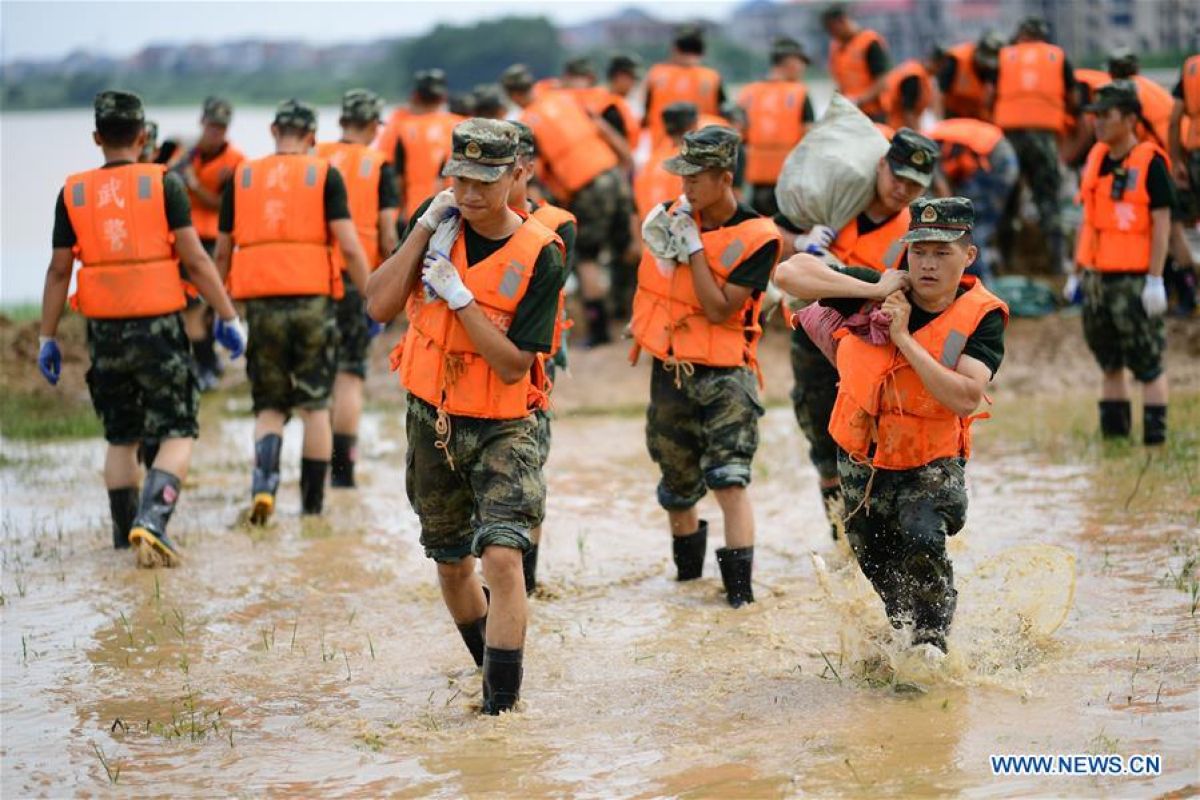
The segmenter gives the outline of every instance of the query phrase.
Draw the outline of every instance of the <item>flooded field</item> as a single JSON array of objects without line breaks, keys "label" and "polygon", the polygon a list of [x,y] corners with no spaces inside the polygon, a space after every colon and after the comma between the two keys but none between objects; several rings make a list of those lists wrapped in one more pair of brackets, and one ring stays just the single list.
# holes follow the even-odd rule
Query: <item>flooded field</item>
[{"label": "flooded field", "polygon": [[[674,584],[664,517],[654,501],[655,474],[642,440],[647,366],[630,370],[617,349],[577,355],[573,377],[562,380],[549,476],[550,502],[539,572],[545,586],[533,602],[520,712],[496,719],[477,716],[480,680],[442,604],[403,491],[403,422],[393,377],[376,368],[363,438],[360,490],[332,494],[323,521],[299,518],[299,431],[288,428],[278,522],[262,533],[237,524],[248,491],[251,426],[246,393],[236,387],[205,399],[201,440],[173,529],[186,549],[183,569],[135,571],[131,555],[110,550],[100,441],[2,441],[2,789],[4,796],[145,793],[178,795],[711,797],[840,796],[1196,796],[1200,791],[1197,739],[1200,710],[1196,429],[1197,357],[1186,347],[1172,351],[1178,381],[1171,449],[1146,460],[1140,447],[1103,449],[1090,440],[1095,413],[1087,364],[1053,352],[1057,325],[1078,339],[1078,320],[1050,321],[1038,328],[1020,328],[998,387],[994,420],[979,423],[979,450],[968,469],[971,508],[967,528],[950,544],[959,582],[959,605],[947,667],[933,675],[906,661],[874,595],[830,538],[801,437],[788,406],[783,336],[768,336],[769,409],[752,489],[759,531],[755,605],[734,612],[723,603],[713,557],[698,583]],[[1159,754],[1163,773],[1154,777],[993,776],[989,755],[1025,753]],[[704,517],[720,519],[714,501],[705,500]]]}]

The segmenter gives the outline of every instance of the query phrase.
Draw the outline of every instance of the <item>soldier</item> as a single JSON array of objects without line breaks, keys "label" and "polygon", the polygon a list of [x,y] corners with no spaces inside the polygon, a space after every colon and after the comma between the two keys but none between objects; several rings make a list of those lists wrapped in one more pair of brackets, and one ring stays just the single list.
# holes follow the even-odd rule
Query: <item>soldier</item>
[{"label": "soldier", "polygon": [[[899,267],[904,249],[898,240],[909,227],[909,204],[923,193],[931,184],[939,150],[933,141],[909,129],[902,129],[896,133],[886,154],[880,161],[877,171],[875,196],[865,210],[839,232],[820,225],[792,240],[798,231],[780,214],[774,218],[784,235],[784,253],[789,256],[793,252],[828,253],[848,267],[865,267],[880,272]],[[809,458],[817,469],[823,503],[835,540],[842,520],[843,503],[836,462],[836,447],[828,432],[828,423],[836,395],[837,372],[801,327],[792,334],[791,361],[795,382],[791,395],[795,416],[809,444]]]},{"label": "soldier", "polygon": [[474,88],[471,96],[473,101],[472,106],[474,116],[488,119],[503,120],[507,117],[508,109],[503,90],[498,84],[482,84]]},{"label": "soldier", "polygon": [[990,109],[994,92],[999,53],[1005,42],[997,35],[990,31],[984,33],[977,42],[964,42],[950,48],[942,53],[936,73],[939,91],[934,97],[934,115],[939,118],[951,118],[964,117],[990,121]]},{"label": "soldier", "polygon": [[401,198],[406,216],[410,217],[422,201],[446,186],[438,178],[443,164],[449,154],[450,136],[452,130],[463,118],[446,110],[447,83],[445,73],[439,69],[419,70],[414,76],[414,86],[407,113],[398,124],[398,131],[393,146],[384,154],[392,159],[398,193]]},{"label": "soldier", "polygon": [[661,125],[661,112],[668,105],[678,102],[693,102],[702,114],[717,115],[727,100],[719,73],[702,63],[706,47],[703,27],[695,25],[684,25],[677,30],[673,41],[669,61],[654,64],[646,74],[644,120],[650,133],[651,149],[658,148],[667,136]]},{"label": "soldier", "polygon": [[[1066,266],[1059,196],[1061,181],[1058,137],[1065,132],[1068,115],[1075,111],[1076,97],[1074,71],[1062,49],[1048,41],[1049,28],[1041,17],[1030,17],[1021,22],[1012,45],[1004,47],[1000,53],[993,114],[994,123],[1002,128],[1018,155],[1022,177],[1029,187],[1038,210],[1040,228],[1045,241],[1052,268],[1067,271]],[[1001,247],[1007,257],[1012,251],[1012,227],[1018,212],[1019,192],[1014,192],[1009,205],[1005,235]]]},{"label": "soldier", "polygon": [[744,87],[739,97],[739,104],[747,120],[745,143],[746,158],[745,177],[750,187],[750,205],[763,215],[774,215],[778,210],[775,198],[775,185],[788,154],[802,138],[816,116],[803,79],[810,60],[801,45],[793,39],[782,37],[775,40],[770,54],[771,68],[766,80],[751,83]]},{"label": "soldier", "polygon": [[1088,110],[1094,113],[1097,144],[1091,149],[1081,178],[1080,195],[1084,210],[1075,257],[1082,272],[1084,337],[1103,373],[1100,404],[1100,431],[1105,438],[1127,438],[1131,432],[1131,405],[1124,371],[1127,367],[1143,388],[1143,443],[1156,446],[1165,442],[1168,386],[1162,356],[1166,344],[1163,316],[1167,309],[1167,297],[1162,275],[1169,241],[1172,189],[1164,152],[1156,144],[1138,141],[1136,131],[1141,111],[1135,84],[1120,79],[1100,88]]},{"label": "soldier", "polygon": [[825,9],[821,15],[821,22],[830,38],[829,72],[837,85],[837,89],[875,121],[883,121],[884,113],[879,97],[884,88],[884,79],[892,65],[885,40],[877,31],[863,28],[849,17],[844,6],[836,4]]},{"label": "soldier", "polygon": [[848,315],[860,309],[866,301],[880,302],[889,320],[890,343],[876,345],[854,335],[843,336],[837,350],[838,392],[828,430],[838,445],[837,466],[847,506],[846,531],[859,565],[880,596],[892,627],[912,626],[911,644],[933,664],[943,659],[956,602],[952,565],[946,553],[946,538],[963,529],[967,508],[963,469],[970,454],[970,426],[986,388],[1003,359],[1007,307],[964,271],[976,254],[971,232],[973,216],[969,199],[956,197],[915,201],[910,214],[911,230],[900,240],[908,246],[908,271],[834,270],[810,255],[800,255],[780,265],[777,281],[784,290],[802,299],[820,300]]},{"label": "soldier", "polygon": [[678,154],[683,142],[683,136],[698,127],[698,110],[694,103],[681,102],[668,105],[662,110],[663,126],[668,138],[662,145],[652,152],[648,160],[642,167],[634,181],[634,193],[638,219],[644,219],[654,208],[679,196],[683,190],[682,177],[665,169],[664,163]]},{"label": "soldier", "polygon": [[934,95],[933,84],[929,76],[934,71],[934,62],[938,57],[936,52],[929,60],[911,59],[903,62],[892,69],[885,75],[883,89],[879,96],[879,101],[885,112],[884,123],[892,129],[907,127],[919,130],[921,116],[932,104]]},{"label": "soldier", "polygon": [[715,551],[729,605],[735,608],[755,601],[751,584],[755,528],[753,511],[746,489],[751,479],[751,466],[758,444],[758,418],[765,412],[758,396],[756,347],[762,332],[759,321],[762,298],[780,253],[780,238],[771,220],[738,202],[732,188],[740,136],[730,128],[711,126],[686,134],[679,155],[664,162],[664,168],[683,177],[684,194],[677,203],[659,205],[654,214],[671,214],[671,231],[688,245],[689,260],[685,263],[663,262],[646,248],[640,264],[631,327],[635,343],[633,358],[643,348],[653,356],[646,434],[649,453],[660,469],[657,500],[667,512],[678,581],[699,579],[705,559],[708,524],[699,518],[696,505],[710,488],[723,511],[725,547]]},{"label": "soldier", "polygon": [[[194,225],[203,245],[210,256],[215,255],[218,215],[221,196],[239,163],[246,157],[227,139],[227,132],[232,116],[232,106],[227,100],[210,96],[204,101],[201,120],[203,127],[200,139],[187,155],[172,167],[182,176],[188,188]],[[198,369],[201,392],[214,388],[222,370],[214,350],[211,329],[211,311],[193,294],[183,315]]]},{"label": "soldier", "polygon": [[629,102],[629,96],[640,81],[642,64],[634,55],[618,54],[613,56],[609,62],[606,73],[609,95],[608,104],[601,114],[612,123],[614,121],[605,115],[609,107],[613,107],[622,120],[625,134],[631,153],[638,149],[642,131],[641,125]]},{"label": "soldier", "polygon": [[[515,706],[520,691],[527,607],[521,555],[530,548],[530,532],[544,517],[546,491],[535,419],[530,413],[544,387],[540,357],[552,350],[565,274],[561,241],[544,225],[509,208],[518,138],[515,127],[503,121],[471,119],[454,128],[452,154],[443,171],[453,186],[424,202],[411,222],[400,248],[371,276],[367,292],[368,312],[377,320],[389,320],[406,307],[411,326],[394,360],[408,394],[406,490],[421,525],[421,542],[428,557],[435,561],[444,601],[477,665],[483,668],[483,714],[498,714]],[[436,230],[438,239],[453,232],[447,253],[430,245]],[[457,214],[462,223],[445,233],[441,226]],[[491,600],[474,569],[480,559]]]},{"label": "soldier", "polygon": [[[40,330],[38,366],[48,383],[57,384],[61,370],[61,354],[55,338],[76,257],[82,262],[72,303],[87,319],[89,358],[88,387],[108,444],[104,473],[109,496],[114,548],[122,549],[136,543],[138,565],[174,567],[181,562],[180,551],[166,531],[187,472],[194,440],[198,435],[198,387],[190,364],[189,347],[180,313],[186,302],[179,264],[200,293],[218,311],[217,338],[236,359],[245,348],[245,330],[193,225],[184,184],[161,165],[136,162],[146,143],[143,105],[138,95],[106,90],[95,97],[95,143],[103,150],[104,167],[69,176],[56,202],[52,258],[46,274]],[[161,443],[149,465],[139,504],[136,451],[139,441],[149,436]]]},{"label": "soldier", "polygon": [[[342,130],[341,141],[318,144],[316,154],[328,160],[345,181],[350,211],[369,270],[374,270],[397,245],[396,223],[399,204],[394,173],[384,154],[370,146],[378,132],[383,103],[379,95],[364,89],[351,89],[343,95],[340,123]],[[357,458],[357,436],[362,407],[362,395],[370,341],[383,330],[383,326],[366,316],[362,296],[343,272],[344,295],[337,303],[338,342],[337,371],[333,391],[332,428],[333,432],[330,485],[336,488],[355,487],[354,469]],[[344,270],[346,260],[340,249],[334,248],[335,266]]]},{"label": "soldier", "polygon": [[1168,140],[1170,151],[1173,175],[1181,191],[1181,202],[1186,220],[1194,223],[1200,215],[1200,53],[1189,57],[1181,68],[1180,77],[1172,93],[1174,102],[1169,122]]},{"label": "soldier", "polygon": [[332,446],[329,404],[337,363],[337,322],[335,301],[343,296],[342,271],[333,261],[331,244],[336,244],[344,257],[346,273],[360,293],[366,286],[367,265],[348,206],[346,185],[336,167],[311,154],[317,127],[316,110],[294,98],[278,105],[271,128],[276,147],[273,155],[240,164],[222,201],[216,262],[234,298],[245,301],[250,332],[247,369],[255,418],[255,453],[249,522],[264,525],[274,512],[279,479],[283,428],[294,410],[304,423],[300,484],[303,515],[321,513]]}]

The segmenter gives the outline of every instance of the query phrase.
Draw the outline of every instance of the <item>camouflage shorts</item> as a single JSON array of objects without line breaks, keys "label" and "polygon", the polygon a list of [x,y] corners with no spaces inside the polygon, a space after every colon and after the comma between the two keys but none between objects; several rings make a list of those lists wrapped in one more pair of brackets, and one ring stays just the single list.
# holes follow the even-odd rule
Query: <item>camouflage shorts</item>
[{"label": "camouflage shorts", "polygon": [[681,388],[675,386],[675,371],[666,369],[662,361],[655,359],[653,363],[646,431],[648,451],[662,473],[657,492],[658,503],[667,510],[684,510],[692,508],[708,490],[747,486],[751,479],[751,464],[759,443],[758,420],[765,411],[758,397],[756,378],[750,370],[744,367],[720,368],[696,365],[694,375],[680,374]]},{"label": "camouflage shorts", "polygon": [[540,468],[544,469],[547,463],[551,447],[552,436],[551,429],[552,416],[550,412],[538,409],[532,413],[537,424],[537,438]]},{"label": "camouflage shorts", "polygon": [[1112,373],[1128,367],[1139,382],[1151,382],[1162,374],[1165,345],[1165,323],[1162,317],[1149,318],[1140,299],[1146,276],[1130,274],[1102,274],[1086,269],[1082,276],[1083,298],[1083,333],[1088,346],[1102,370]]},{"label": "camouflage shorts", "polygon": [[[421,543],[428,557],[439,562],[454,563],[469,555],[481,556],[487,546],[500,546],[526,551],[530,545],[529,532],[544,520],[546,492],[535,416],[511,420],[488,420],[451,415],[448,452],[436,445],[444,439],[436,433],[436,408],[410,395],[407,412],[406,492],[421,525]],[[453,460],[453,469],[447,458],[447,452]]]},{"label": "camouflage shorts", "polygon": [[874,470],[868,465],[854,462],[841,450],[837,462],[847,516],[846,533],[861,568],[883,600],[888,616],[894,622],[912,622],[917,630],[945,633],[949,628],[956,602],[952,565],[946,553],[946,538],[959,532],[965,523],[968,501],[965,486],[965,462],[958,458],[942,458],[911,470]]},{"label": "camouflage shorts", "polygon": [[246,302],[249,337],[247,349],[247,373],[250,381],[254,413],[271,408],[288,414],[292,408],[319,409],[327,407],[332,389],[337,358],[337,329],[334,301],[327,296],[307,296],[258,299]]},{"label": "camouflage shorts", "polygon": [[349,279],[344,281],[345,291],[344,297],[336,303],[336,313],[338,337],[337,348],[337,372],[353,374],[361,378],[366,378],[367,357],[370,343],[368,327],[365,315],[365,305],[361,295]]},{"label": "camouflage shorts", "polygon": [[836,369],[812,342],[801,328],[792,333],[791,359],[794,381],[791,397],[797,421],[809,444],[809,457],[822,479],[829,481],[837,477],[837,446],[828,431],[829,423],[837,392],[838,375]]},{"label": "camouflage shorts", "polygon": [[113,444],[131,444],[143,439],[195,438],[198,434],[199,389],[192,362],[190,347],[181,318],[177,313],[149,318],[125,320],[89,320],[87,325],[89,353],[91,364],[86,377],[93,405],[103,424],[106,440]]},{"label": "camouflage shorts", "polygon": [[577,236],[575,244],[576,262],[596,260],[606,246],[620,251],[629,237],[629,216],[632,212],[631,194],[626,180],[618,168],[613,168],[599,175],[575,194],[569,205],[569,210],[577,217]]}]

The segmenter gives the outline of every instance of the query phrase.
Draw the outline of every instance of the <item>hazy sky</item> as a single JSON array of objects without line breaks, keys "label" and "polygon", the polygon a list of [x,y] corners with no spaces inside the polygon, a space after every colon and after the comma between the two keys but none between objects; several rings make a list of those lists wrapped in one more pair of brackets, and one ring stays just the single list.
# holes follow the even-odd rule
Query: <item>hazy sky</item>
[{"label": "hazy sky", "polygon": [[127,55],[150,43],[214,42],[239,37],[302,38],[317,43],[364,40],[422,33],[440,22],[466,23],[509,14],[545,15],[562,24],[573,24],[613,13],[614,9],[636,5],[661,18],[725,17],[740,0],[677,0],[596,2],[592,0],[546,0],[475,2],[428,0],[421,2],[303,2],[245,2],[165,0],[154,2],[54,1],[0,0],[0,60],[9,61],[20,58],[56,58],[80,47],[115,55]]}]

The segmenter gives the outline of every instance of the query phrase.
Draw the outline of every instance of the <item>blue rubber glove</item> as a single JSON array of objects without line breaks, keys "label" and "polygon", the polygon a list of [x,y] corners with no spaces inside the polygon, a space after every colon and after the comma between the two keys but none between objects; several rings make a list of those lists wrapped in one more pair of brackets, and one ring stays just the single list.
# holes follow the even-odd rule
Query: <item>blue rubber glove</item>
[{"label": "blue rubber glove", "polygon": [[227,322],[219,318],[215,320],[213,332],[214,337],[229,353],[231,359],[236,360],[244,353],[248,336],[245,325],[239,316]]},{"label": "blue rubber glove", "polygon": [[61,374],[62,357],[59,347],[55,339],[50,337],[39,337],[40,345],[38,360],[38,367],[44,378],[52,385],[56,385]]},{"label": "blue rubber glove", "polygon": [[364,317],[366,322],[368,341],[374,338],[384,331],[385,327],[385,324],[375,320],[368,314],[364,311]]}]

